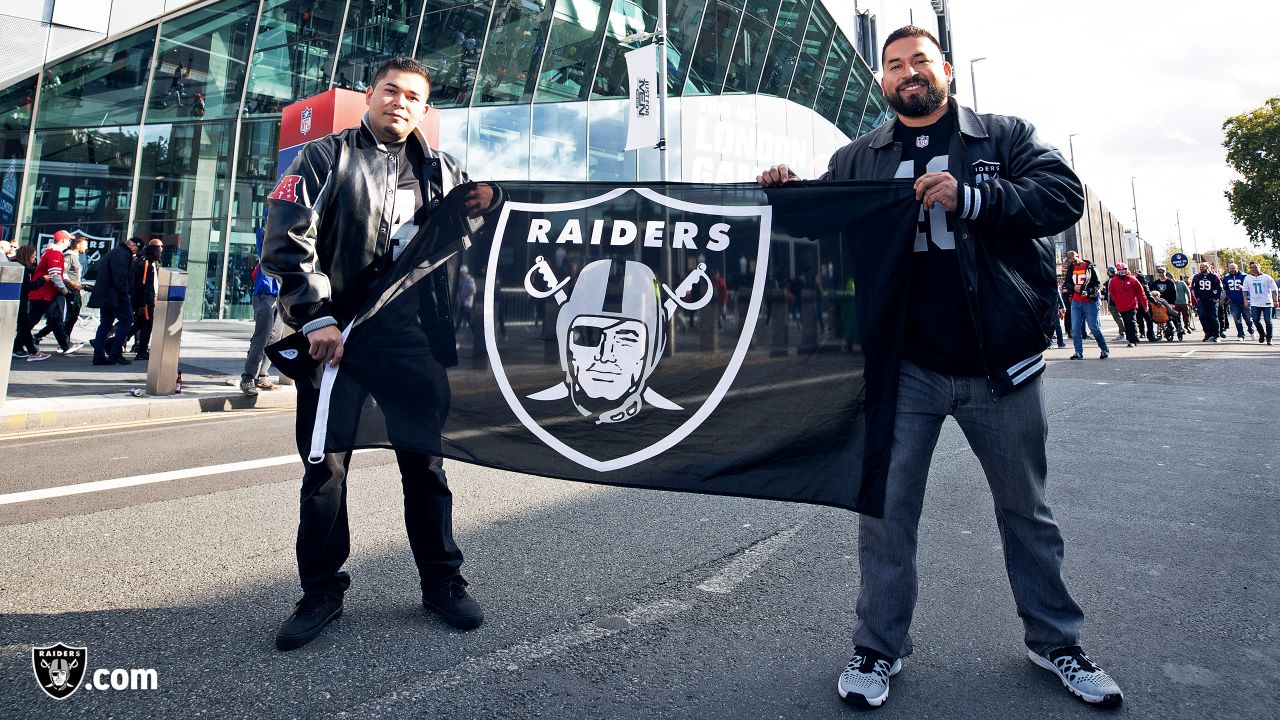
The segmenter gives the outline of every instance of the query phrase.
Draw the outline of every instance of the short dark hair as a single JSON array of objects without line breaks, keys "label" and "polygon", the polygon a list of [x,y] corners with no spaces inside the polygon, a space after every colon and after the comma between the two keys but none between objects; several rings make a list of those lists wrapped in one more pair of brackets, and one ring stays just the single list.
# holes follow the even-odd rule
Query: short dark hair
[{"label": "short dark hair", "polygon": [[921,37],[926,38],[932,42],[938,49],[941,54],[943,52],[940,44],[938,40],[932,33],[925,29],[914,25],[909,25],[900,28],[892,32],[886,39],[882,47],[882,54],[881,61],[884,61],[888,46],[898,40],[905,38],[917,38]]},{"label": "short dark hair", "polygon": [[425,64],[411,57],[405,56],[397,56],[384,61],[379,67],[374,76],[371,86],[375,87],[392,70],[420,75],[425,78],[429,88],[431,84],[431,78],[429,69]]}]

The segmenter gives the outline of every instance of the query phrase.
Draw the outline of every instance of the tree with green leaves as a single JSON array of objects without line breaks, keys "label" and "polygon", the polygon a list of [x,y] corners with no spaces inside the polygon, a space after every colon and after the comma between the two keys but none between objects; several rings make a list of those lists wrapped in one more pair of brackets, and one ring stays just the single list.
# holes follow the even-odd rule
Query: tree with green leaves
[{"label": "tree with green leaves", "polygon": [[1280,97],[1272,97],[1262,106],[1252,111],[1229,118],[1223,123],[1227,163],[1241,175],[1243,179],[1233,181],[1226,194],[1234,220],[1243,226],[1253,242],[1260,244],[1268,243],[1280,251]]}]

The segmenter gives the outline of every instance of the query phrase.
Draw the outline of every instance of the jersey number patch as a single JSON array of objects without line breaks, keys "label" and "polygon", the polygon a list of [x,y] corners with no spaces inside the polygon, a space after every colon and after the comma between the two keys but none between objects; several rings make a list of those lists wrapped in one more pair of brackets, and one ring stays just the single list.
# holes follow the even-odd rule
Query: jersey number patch
[{"label": "jersey number patch", "polygon": [[[941,250],[955,250],[955,239],[953,231],[949,226],[946,210],[942,205],[936,204],[926,212],[922,204],[919,212],[918,227],[913,252],[928,252],[928,242]],[[929,160],[926,166],[926,172],[943,172],[948,170],[948,155],[939,155]],[[895,178],[914,178],[914,163],[908,160],[901,162]]]}]

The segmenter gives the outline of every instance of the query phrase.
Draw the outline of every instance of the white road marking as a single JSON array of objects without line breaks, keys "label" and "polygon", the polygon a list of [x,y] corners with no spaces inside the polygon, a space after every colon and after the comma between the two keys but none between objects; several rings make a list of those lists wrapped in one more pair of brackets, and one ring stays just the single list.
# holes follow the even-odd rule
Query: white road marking
[{"label": "white road marking", "polygon": [[[4,505],[136,486],[222,474],[297,463],[302,461],[296,454],[269,458],[170,471],[120,478],[18,492],[0,495],[0,505]],[[375,452],[371,449],[355,450],[356,454]]]},{"label": "white road marking", "polygon": [[1180,355],[1180,357],[1181,357],[1185,358],[1198,351],[1198,349],[1192,349]]},{"label": "white road marking", "polygon": [[[549,634],[537,639],[515,644],[466,661],[452,667],[431,673],[417,682],[363,704],[352,710],[336,713],[341,718],[388,716],[397,704],[413,702],[442,690],[466,684],[485,682],[485,673],[511,673],[538,661],[634,628],[652,624],[690,610],[695,605],[691,599],[663,598],[635,606],[620,615],[608,615],[566,630]],[[800,525],[779,532],[741,551],[722,569],[698,585],[699,590],[716,593],[730,593],[755,570],[793,538]]]}]

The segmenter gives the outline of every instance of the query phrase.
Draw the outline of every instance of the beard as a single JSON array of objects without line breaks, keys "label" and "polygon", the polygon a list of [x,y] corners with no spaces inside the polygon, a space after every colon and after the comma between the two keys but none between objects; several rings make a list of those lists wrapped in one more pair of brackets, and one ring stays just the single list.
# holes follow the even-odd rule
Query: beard
[{"label": "beard", "polygon": [[886,94],[886,99],[892,108],[900,115],[908,117],[923,117],[932,113],[940,107],[947,101],[948,96],[946,87],[922,80],[925,84],[925,93],[921,95],[913,95],[908,98],[904,98],[901,92],[906,83],[900,85],[896,91],[890,94]]}]

